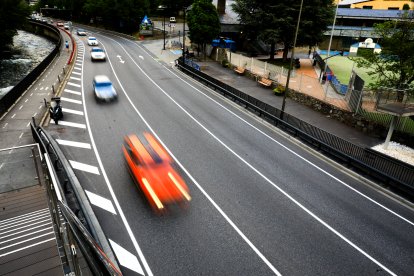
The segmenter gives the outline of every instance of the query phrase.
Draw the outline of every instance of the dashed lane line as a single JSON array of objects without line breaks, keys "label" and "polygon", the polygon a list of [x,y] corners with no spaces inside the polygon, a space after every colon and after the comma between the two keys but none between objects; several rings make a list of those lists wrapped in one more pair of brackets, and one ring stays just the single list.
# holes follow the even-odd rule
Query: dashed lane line
[{"label": "dashed lane line", "polygon": [[85,192],[87,195],[91,204],[92,204],[116,215],[117,214],[115,209],[111,201],[101,196],[91,192],[85,190]]},{"label": "dashed lane line", "polygon": [[69,160],[70,163],[73,169],[74,169],[86,172],[91,173],[98,175],[100,175],[98,168],[95,166],[90,165],[83,163],[71,160]]},{"label": "dashed lane line", "polygon": [[72,72],[72,74],[79,75],[81,75],[81,73],[77,72]]},{"label": "dashed lane line", "polygon": [[79,80],[80,82],[81,78],[75,77],[70,76],[70,79],[77,80]]},{"label": "dashed lane line", "polygon": [[81,85],[70,82],[68,82],[67,85],[68,85],[80,88],[81,86]]},{"label": "dashed lane line", "polygon": [[81,95],[81,92],[76,91],[69,89],[64,89],[64,92],[66,92],[77,95]]},{"label": "dashed lane line", "polygon": [[144,272],[136,256],[132,254],[122,247],[110,239],[108,239],[114,251],[121,266],[123,266],[141,275],[144,275]]},{"label": "dashed lane line", "polygon": [[82,115],[82,116],[84,115],[83,111],[80,111],[66,108],[62,108],[62,111],[65,113],[69,113],[78,115]]},{"label": "dashed lane line", "polygon": [[[73,127],[79,128],[86,129],[86,125],[84,124],[76,123],[65,121],[59,121],[58,123],[61,125]],[[54,121],[52,120],[50,120],[50,124],[54,123]]]},{"label": "dashed lane line", "polygon": [[89,149],[91,149],[91,145],[88,143],[79,142],[66,140],[58,139],[55,140],[61,145],[75,147]]},{"label": "dashed lane line", "polygon": [[79,67],[76,67],[75,65],[74,69],[79,70],[83,70]]},{"label": "dashed lane line", "polygon": [[74,103],[76,104],[80,104],[81,106],[82,102],[83,101],[77,100],[76,100],[64,97],[61,97],[61,101]]}]

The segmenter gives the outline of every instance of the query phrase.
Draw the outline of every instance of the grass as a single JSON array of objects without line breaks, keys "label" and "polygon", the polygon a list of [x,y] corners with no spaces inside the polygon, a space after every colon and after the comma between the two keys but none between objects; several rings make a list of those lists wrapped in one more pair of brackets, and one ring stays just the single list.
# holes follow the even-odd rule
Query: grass
[{"label": "grass", "polygon": [[[355,63],[355,67],[354,65],[354,61],[353,61],[347,57],[339,56],[337,56],[327,59],[328,65],[334,73],[334,74],[337,78],[342,84],[348,84],[351,76],[351,72],[353,67],[354,66],[354,71],[356,71],[359,76],[365,81],[365,86],[373,82],[373,78],[367,74],[367,69],[365,68],[358,68]],[[321,55],[322,58],[325,58],[326,56]]]}]

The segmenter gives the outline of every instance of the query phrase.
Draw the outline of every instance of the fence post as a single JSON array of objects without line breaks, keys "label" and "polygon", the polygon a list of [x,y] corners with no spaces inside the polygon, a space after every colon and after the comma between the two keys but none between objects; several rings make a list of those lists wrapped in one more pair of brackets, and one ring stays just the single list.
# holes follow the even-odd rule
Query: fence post
[{"label": "fence post", "polygon": [[59,83],[61,82],[59,73],[58,75],[58,79]]},{"label": "fence post", "polygon": [[53,86],[52,84],[52,91],[54,95],[55,93],[54,84]]},{"label": "fence post", "polygon": [[303,73],[300,74],[299,84],[298,91],[301,92],[301,88],[302,84]]}]

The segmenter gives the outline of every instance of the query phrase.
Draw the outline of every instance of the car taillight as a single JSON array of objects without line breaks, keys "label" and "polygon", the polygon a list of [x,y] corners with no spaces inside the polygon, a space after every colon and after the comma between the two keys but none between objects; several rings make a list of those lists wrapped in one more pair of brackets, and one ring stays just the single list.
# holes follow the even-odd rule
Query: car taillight
[{"label": "car taillight", "polygon": [[146,178],[142,178],[142,183],[143,183],[150,194],[154,201],[157,206],[157,208],[161,210],[162,209],[164,208],[163,204],[161,202],[150,185]]},{"label": "car taillight", "polygon": [[191,200],[191,196],[188,193],[177,180],[171,172],[168,172],[168,175],[172,181],[184,196],[189,202]]}]

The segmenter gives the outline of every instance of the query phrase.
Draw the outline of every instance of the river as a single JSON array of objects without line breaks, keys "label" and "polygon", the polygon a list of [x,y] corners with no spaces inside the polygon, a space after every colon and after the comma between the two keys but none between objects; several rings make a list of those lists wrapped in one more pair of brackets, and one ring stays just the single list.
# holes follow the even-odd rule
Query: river
[{"label": "river", "polygon": [[0,60],[0,99],[44,59],[45,59],[50,52],[54,49],[55,45],[53,42],[43,37],[35,35],[26,31],[18,30],[18,34],[13,37],[13,47],[11,55],[9,59]]}]

